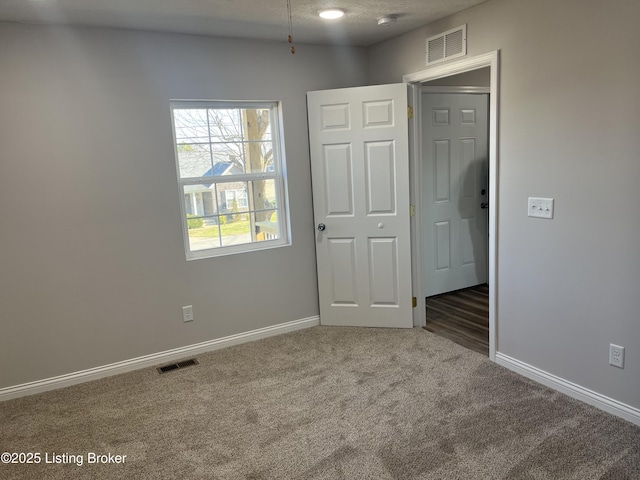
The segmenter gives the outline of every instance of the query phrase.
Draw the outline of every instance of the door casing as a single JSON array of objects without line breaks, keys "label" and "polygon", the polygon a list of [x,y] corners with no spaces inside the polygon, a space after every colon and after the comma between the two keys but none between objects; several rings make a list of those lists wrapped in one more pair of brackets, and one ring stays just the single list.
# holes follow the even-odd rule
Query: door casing
[{"label": "door casing", "polygon": [[499,50],[488,53],[457,60],[403,76],[403,81],[409,85],[410,93],[409,104],[413,106],[414,113],[409,130],[410,154],[410,193],[411,203],[415,209],[415,214],[411,220],[412,277],[413,295],[417,297],[417,307],[413,312],[414,327],[426,326],[426,310],[422,274],[423,256],[421,251],[423,226],[421,207],[422,177],[421,94],[421,83],[487,67],[490,67],[489,108],[489,221],[488,259],[489,307],[489,358],[494,362],[497,349],[497,323],[498,319],[497,304],[498,293],[497,289],[498,241],[497,233],[498,205],[498,136],[499,92]]}]

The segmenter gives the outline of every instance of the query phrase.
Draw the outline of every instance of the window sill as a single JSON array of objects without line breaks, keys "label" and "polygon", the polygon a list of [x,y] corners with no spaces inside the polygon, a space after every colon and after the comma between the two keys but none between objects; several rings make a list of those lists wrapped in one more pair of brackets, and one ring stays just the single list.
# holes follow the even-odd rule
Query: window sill
[{"label": "window sill", "polygon": [[277,240],[267,241],[251,244],[246,244],[195,251],[186,252],[186,260],[188,261],[227,256],[238,254],[255,252],[290,246],[293,245],[291,241],[287,239],[283,240]]}]

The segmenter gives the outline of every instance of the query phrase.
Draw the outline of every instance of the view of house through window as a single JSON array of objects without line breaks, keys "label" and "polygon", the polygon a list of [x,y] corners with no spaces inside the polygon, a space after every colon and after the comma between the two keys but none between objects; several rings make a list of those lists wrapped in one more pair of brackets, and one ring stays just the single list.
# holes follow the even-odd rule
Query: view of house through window
[{"label": "view of house through window", "polygon": [[280,121],[277,103],[238,103],[171,101],[178,177],[183,199],[183,225],[187,258],[192,259],[259,249],[289,243],[286,220],[288,216],[285,203]]}]

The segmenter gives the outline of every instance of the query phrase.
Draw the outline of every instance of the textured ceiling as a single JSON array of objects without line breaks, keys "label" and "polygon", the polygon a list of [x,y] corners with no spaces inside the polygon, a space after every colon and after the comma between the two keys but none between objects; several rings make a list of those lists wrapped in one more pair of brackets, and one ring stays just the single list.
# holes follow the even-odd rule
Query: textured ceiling
[{"label": "textured ceiling", "polygon": [[[0,0],[0,21],[8,21],[99,26],[258,39],[281,40],[286,38],[288,33],[287,0]],[[357,0],[291,0],[295,43],[371,45],[483,2],[484,0],[397,0],[393,1]],[[328,21],[320,19],[317,14],[318,10],[329,7],[343,8],[347,15],[340,20]],[[399,16],[397,23],[388,27],[378,27],[377,17],[391,14]]]}]

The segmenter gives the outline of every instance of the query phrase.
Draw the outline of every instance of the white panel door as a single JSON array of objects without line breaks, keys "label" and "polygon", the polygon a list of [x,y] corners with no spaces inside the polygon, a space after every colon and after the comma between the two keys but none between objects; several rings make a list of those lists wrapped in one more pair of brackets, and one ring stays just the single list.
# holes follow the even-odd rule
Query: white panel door
[{"label": "white panel door", "polygon": [[487,282],[488,206],[488,96],[484,94],[448,94],[422,93],[423,157],[423,191],[425,274],[425,296],[430,296]]},{"label": "white panel door", "polygon": [[407,91],[405,83],[312,92],[307,93],[315,221],[318,282],[321,325],[335,325],[412,328],[412,311],[409,198]]}]

